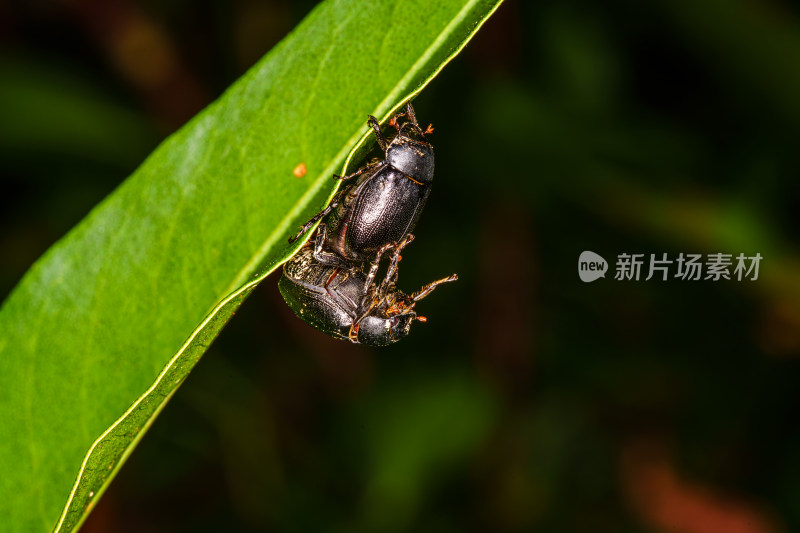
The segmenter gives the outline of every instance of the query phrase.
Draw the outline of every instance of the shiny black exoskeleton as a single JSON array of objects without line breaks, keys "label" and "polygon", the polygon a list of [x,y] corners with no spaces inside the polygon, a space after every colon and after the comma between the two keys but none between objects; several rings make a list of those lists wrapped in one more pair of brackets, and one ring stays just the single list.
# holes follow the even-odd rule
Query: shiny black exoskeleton
[{"label": "shiny black exoskeleton", "polygon": [[[289,242],[294,242],[318,221],[323,219],[315,239],[322,243],[316,257],[319,262],[345,267],[349,261],[370,261],[384,245],[399,242],[412,231],[429,196],[434,172],[434,149],[424,136],[433,131],[430,125],[425,131],[419,125],[410,101],[403,112],[394,116],[388,124],[398,131],[388,143],[376,119],[370,115],[368,121],[380,147],[385,152],[385,159],[369,163],[348,176],[336,177],[343,180],[359,178],[338,193],[325,209],[309,220]],[[400,125],[399,119],[405,116],[408,120]]]},{"label": "shiny black exoskeleton", "polygon": [[[456,275],[432,282],[410,296],[396,289],[397,267],[402,249],[414,238],[410,233],[400,243],[384,245],[377,253],[367,272],[354,264],[344,268],[317,261],[312,246],[305,246],[285,265],[279,283],[279,289],[284,299],[297,316],[310,325],[334,337],[372,346],[383,346],[394,343],[407,335],[414,320],[425,321],[425,317],[419,316],[413,309],[417,301],[425,297],[439,284],[456,280]],[[382,254],[394,249],[384,278],[379,282],[375,280]]]}]

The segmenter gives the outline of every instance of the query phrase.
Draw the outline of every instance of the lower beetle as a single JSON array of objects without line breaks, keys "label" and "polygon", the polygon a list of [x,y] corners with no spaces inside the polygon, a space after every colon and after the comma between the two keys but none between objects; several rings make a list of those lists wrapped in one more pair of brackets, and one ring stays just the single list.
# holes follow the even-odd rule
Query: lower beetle
[{"label": "lower beetle", "polygon": [[[424,136],[433,131],[431,125],[424,131],[419,125],[412,105],[408,101],[404,112],[396,114],[388,123],[398,131],[388,143],[375,117],[369,116],[368,122],[386,159],[373,161],[347,176],[334,176],[343,180],[358,179],[338,193],[326,208],[310,219],[289,242],[294,242],[322,218],[316,237],[330,253],[316,257],[320,262],[345,266],[346,262],[336,260],[335,254],[347,261],[368,261],[383,245],[399,242],[413,230],[430,193],[434,170],[434,149]],[[400,125],[399,119],[405,116],[408,120]]]},{"label": "lower beetle", "polygon": [[[353,264],[345,268],[317,261],[312,246],[305,246],[285,265],[279,283],[279,289],[284,299],[297,316],[310,325],[334,337],[372,346],[383,346],[391,344],[408,335],[413,320],[425,322],[426,318],[418,315],[413,309],[417,301],[425,297],[440,284],[456,280],[457,274],[430,283],[409,296],[396,289],[397,267],[402,249],[414,238],[410,233],[400,243],[384,245],[377,253],[367,272]],[[382,256],[393,249],[385,277],[379,282],[375,279]]]}]

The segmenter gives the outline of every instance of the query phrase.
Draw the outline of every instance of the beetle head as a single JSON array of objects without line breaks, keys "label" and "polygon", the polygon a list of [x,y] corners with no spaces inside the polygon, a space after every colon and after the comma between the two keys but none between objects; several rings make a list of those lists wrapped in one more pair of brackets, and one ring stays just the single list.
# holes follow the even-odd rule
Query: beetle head
[{"label": "beetle head", "polygon": [[386,160],[391,166],[420,183],[428,184],[432,182],[434,170],[434,156],[433,147],[424,139],[424,135],[414,124],[406,123],[392,140],[387,149]]},{"label": "beetle head", "polygon": [[372,315],[363,318],[359,324],[358,331],[358,342],[362,344],[373,346],[385,346],[393,343],[408,335],[412,321],[417,317],[416,313],[412,311],[404,314],[397,315],[387,318],[383,318]]}]

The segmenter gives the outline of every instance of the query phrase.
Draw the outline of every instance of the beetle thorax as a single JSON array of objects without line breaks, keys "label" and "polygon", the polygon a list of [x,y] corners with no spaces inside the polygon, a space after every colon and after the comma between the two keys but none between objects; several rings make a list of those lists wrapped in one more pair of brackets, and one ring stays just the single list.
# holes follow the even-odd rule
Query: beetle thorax
[{"label": "beetle thorax", "polygon": [[394,168],[420,183],[427,184],[432,181],[434,170],[434,156],[433,149],[430,144],[413,140],[408,136],[398,135],[391,142],[386,153],[386,161]]}]

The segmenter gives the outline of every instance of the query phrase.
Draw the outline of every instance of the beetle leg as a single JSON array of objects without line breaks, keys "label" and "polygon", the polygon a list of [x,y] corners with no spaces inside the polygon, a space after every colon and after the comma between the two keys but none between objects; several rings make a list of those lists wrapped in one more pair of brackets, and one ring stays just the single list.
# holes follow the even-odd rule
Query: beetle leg
[{"label": "beetle leg", "polygon": [[355,319],[351,325],[348,333],[348,337],[353,343],[358,343],[358,333],[360,322],[370,314],[376,305],[377,301],[373,299],[368,308]]},{"label": "beetle leg", "polygon": [[335,174],[333,176],[334,179],[342,180],[342,181],[351,179],[360,175],[366,171],[370,170],[384,162],[380,160],[377,160],[363,166],[353,173],[349,175],[344,176],[340,176]]},{"label": "beetle leg", "polygon": [[[325,290],[329,295],[333,296],[332,291],[334,291],[343,283],[348,279],[350,275],[350,271],[346,270],[342,271],[340,268],[336,267],[333,272],[329,277],[327,281],[324,286]],[[338,281],[334,286],[330,286],[333,282],[340,273],[341,273],[340,279]]]},{"label": "beetle leg", "polygon": [[381,247],[381,248],[377,253],[374,261],[371,265],[365,282],[363,291],[365,294],[368,292],[374,281],[374,279],[377,273],[382,256],[389,250],[395,247],[395,243],[388,243]]},{"label": "beetle leg", "polygon": [[454,281],[458,279],[458,275],[454,274],[451,276],[437,280],[426,285],[421,288],[421,289],[410,296],[411,300],[415,302],[427,296],[431,292],[439,285],[443,283],[448,282]]},{"label": "beetle leg", "polygon": [[358,344],[358,325],[354,322],[351,326],[348,332],[348,337],[351,342]]},{"label": "beetle leg", "polygon": [[315,215],[306,223],[302,226],[300,231],[294,236],[289,239],[289,244],[293,243],[301,237],[305,233],[318,221],[329,214],[334,209],[338,206],[345,191],[340,191],[331,201],[326,208]]},{"label": "beetle leg", "polygon": [[380,147],[384,152],[387,150],[388,144],[383,134],[379,124],[376,118],[372,115],[368,115],[368,124],[372,127],[377,141]]},{"label": "beetle leg", "polygon": [[319,225],[315,238],[313,257],[318,261],[323,264],[334,266],[349,270],[351,266],[347,261],[334,254],[324,251],[323,246],[326,239],[326,225],[323,223]]},{"label": "beetle leg", "polygon": [[410,101],[409,100],[406,104],[406,115],[411,122],[412,123],[419,129],[420,127],[416,117],[414,109]]},{"label": "beetle leg", "polygon": [[396,126],[398,130],[398,133],[402,134],[404,129],[410,129],[415,131],[423,137],[427,134],[432,133],[434,130],[432,124],[429,124],[427,128],[424,131],[419,124],[410,101],[406,105],[406,111],[403,115],[407,116],[409,120],[400,127]]},{"label": "beetle leg", "polygon": [[388,124],[390,126],[395,128],[398,132],[399,134],[401,127],[399,123],[399,119],[402,117],[407,116],[407,113],[403,112],[398,112],[391,118]]},{"label": "beetle leg", "polygon": [[395,245],[395,250],[392,257],[384,279],[379,288],[379,296],[383,299],[389,287],[396,282],[397,276],[397,265],[401,258],[401,252],[408,244],[414,240],[414,235],[409,233],[400,242]]}]

